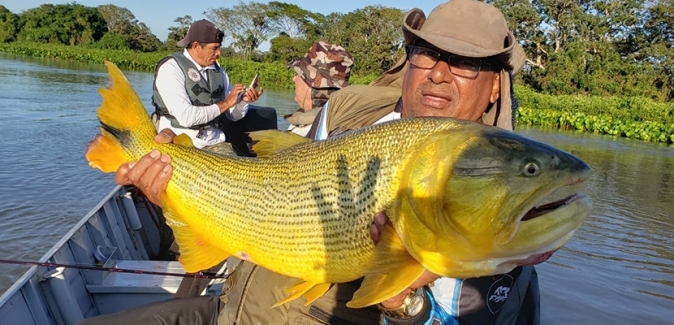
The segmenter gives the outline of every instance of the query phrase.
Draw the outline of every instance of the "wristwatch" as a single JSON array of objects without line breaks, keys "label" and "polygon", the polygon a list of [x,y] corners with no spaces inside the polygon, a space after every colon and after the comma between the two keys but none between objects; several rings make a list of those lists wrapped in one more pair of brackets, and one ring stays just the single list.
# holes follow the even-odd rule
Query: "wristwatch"
[{"label": "wristwatch", "polygon": [[417,315],[423,310],[424,304],[424,296],[425,292],[423,288],[424,287],[420,287],[406,297],[403,302],[402,306],[396,309],[389,309],[385,308],[378,303],[378,307],[384,316],[399,319],[407,319],[413,317]]}]

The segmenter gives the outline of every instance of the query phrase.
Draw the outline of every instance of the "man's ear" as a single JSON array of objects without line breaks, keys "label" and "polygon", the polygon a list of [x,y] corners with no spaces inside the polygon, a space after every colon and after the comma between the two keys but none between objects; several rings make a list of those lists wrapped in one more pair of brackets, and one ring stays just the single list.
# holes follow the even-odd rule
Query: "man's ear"
[{"label": "man's ear", "polygon": [[500,79],[500,74],[501,73],[498,72],[494,73],[491,95],[490,96],[490,103],[495,103],[500,97],[500,90],[501,86]]}]

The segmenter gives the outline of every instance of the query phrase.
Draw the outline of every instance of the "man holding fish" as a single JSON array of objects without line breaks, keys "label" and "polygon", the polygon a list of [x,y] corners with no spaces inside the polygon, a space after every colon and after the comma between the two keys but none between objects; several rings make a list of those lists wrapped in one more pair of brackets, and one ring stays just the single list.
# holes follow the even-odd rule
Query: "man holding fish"
[{"label": "man holding fish", "polygon": [[[403,26],[407,56],[405,60],[375,81],[376,86],[350,86],[334,94],[315,123],[313,133],[317,139],[370,124],[402,118],[433,116],[453,117],[512,130],[516,106],[512,98],[511,73],[519,71],[523,64],[524,54],[510,31],[502,14],[491,5],[471,0],[455,0],[436,6],[427,19],[421,10],[412,10],[404,17]],[[271,309],[271,305],[284,296],[283,290],[297,281],[244,261],[235,271],[231,285],[222,297],[201,297],[171,300],[137,308],[129,311],[85,320],[82,324],[118,324],[126,320],[138,324],[329,324],[335,323],[362,324],[475,324],[520,325],[539,324],[539,301],[537,276],[532,266],[517,267],[508,273],[486,277],[462,279],[441,278],[427,270],[406,290],[378,304],[377,308],[348,309],[345,304],[359,287],[359,281],[334,284],[325,294],[306,307],[300,298]],[[154,203],[160,203],[159,196],[166,188],[173,171],[170,157],[154,150],[135,163],[123,165],[116,174],[116,183],[137,185]],[[370,235],[376,244],[389,221],[387,216],[380,213],[373,217]],[[160,143],[172,142],[174,135],[169,131],[162,131],[154,139]],[[519,265],[540,263],[549,257],[551,252],[523,262]],[[344,107],[364,113],[345,120],[339,116],[346,114]]]}]

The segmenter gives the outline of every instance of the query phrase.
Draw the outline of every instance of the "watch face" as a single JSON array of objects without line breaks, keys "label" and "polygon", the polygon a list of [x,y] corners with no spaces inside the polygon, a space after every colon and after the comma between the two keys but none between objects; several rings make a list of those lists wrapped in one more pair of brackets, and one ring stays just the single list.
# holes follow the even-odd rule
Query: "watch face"
[{"label": "watch face", "polygon": [[423,298],[424,291],[421,287],[414,292],[410,298],[409,303],[405,304],[407,305],[407,309],[406,313],[410,316],[416,316],[423,308],[424,299]]},{"label": "watch face", "polygon": [[382,311],[385,316],[394,318],[403,319],[409,318],[415,316],[420,313],[423,309],[424,303],[424,298],[425,292],[423,288],[419,288],[407,296],[404,301],[401,307],[393,310],[383,308],[380,304],[378,308]]}]

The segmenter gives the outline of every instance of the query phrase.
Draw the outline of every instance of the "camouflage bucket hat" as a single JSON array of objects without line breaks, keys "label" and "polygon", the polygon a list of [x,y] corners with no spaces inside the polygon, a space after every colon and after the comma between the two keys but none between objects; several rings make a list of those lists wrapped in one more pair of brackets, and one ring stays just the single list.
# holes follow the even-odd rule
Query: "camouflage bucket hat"
[{"label": "camouflage bucket hat", "polygon": [[319,89],[326,88],[342,88],[349,85],[348,81],[350,76],[350,71],[353,64],[353,59],[350,53],[340,46],[321,41],[317,41],[311,47],[305,56],[288,64],[289,69],[291,66],[296,72],[310,87]]},{"label": "camouflage bucket hat", "polygon": [[413,9],[404,17],[402,29],[405,40],[405,45],[413,44],[416,40],[421,39],[444,51],[466,57],[481,58],[496,56],[502,59],[506,69],[518,72],[524,64],[525,55],[508,26],[504,16],[499,9],[490,4],[472,0],[452,0],[438,6],[433,9],[427,18],[421,9]]}]

